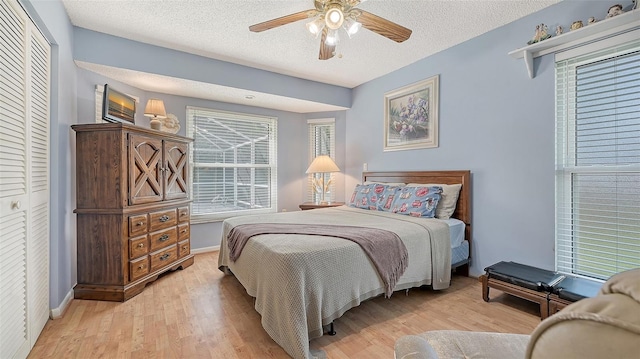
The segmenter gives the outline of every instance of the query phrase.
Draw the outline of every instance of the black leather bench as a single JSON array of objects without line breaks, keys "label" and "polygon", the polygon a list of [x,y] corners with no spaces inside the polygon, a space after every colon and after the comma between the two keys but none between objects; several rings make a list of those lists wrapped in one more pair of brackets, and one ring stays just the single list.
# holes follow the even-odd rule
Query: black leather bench
[{"label": "black leather bench", "polygon": [[566,276],[556,272],[522,264],[514,262],[508,262],[502,261],[484,269],[486,274],[480,277],[483,298],[487,303],[489,299],[489,289],[494,288],[504,292],[539,304],[541,320],[560,310],[572,302],[588,297],[594,297],[603,283],[582,278]]},{"label": "black leather bench", "polygon": [[548,297],[549,301],[549,316],[556,313],[566,306],[572,303],[585,298],[594,297],[598,292],[602,286],[603,283],[598,281],[577,277],[566,276],[564,279],[553,287]]}]

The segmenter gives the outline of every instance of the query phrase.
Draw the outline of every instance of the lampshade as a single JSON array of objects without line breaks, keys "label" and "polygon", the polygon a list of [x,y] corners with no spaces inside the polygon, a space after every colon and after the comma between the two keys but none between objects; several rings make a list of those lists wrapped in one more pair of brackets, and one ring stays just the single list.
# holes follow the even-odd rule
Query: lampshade
[{"label": "lampshade", "polygon": [[325,18],[325,22],[328,28],[333,29],[337,29],[341,27],[344,20],[344,16],[339,4],[333,4],[335,5],[330,5],[330,9],[326,11]]},{"label": "lampshade", "polygon": [[362,25],[362,24],[353,19],[349,18],[345,20],[343,26],[349,37],[350,38],[358,32]]},{"label": "lampshade", "polygon": [[163,101],[159,99],[149,99],[145,107],[144,116],[148,117],[159,118],[166,118],[166,112]]},{"label": "lampshade", "polygon": [[329,156],[325,155],[321,155],[316,157],[312,162],[308,168],[306,172],[307,174],[314,173],[340,172],[340,170],[333,160]]},{"label": "lampshade", "polygon": [[334,46],[338,44],[339,40],[339,38],[337,30],[329,29],[326,36],[325,43],[329,46]]},{"label": "lampshade", "polygon": [[306,24],[306,27],[308,31],[316,37],[321,33],[325,26],[325,21],[321,18],[319,17],[314,20],[313,20]]}]

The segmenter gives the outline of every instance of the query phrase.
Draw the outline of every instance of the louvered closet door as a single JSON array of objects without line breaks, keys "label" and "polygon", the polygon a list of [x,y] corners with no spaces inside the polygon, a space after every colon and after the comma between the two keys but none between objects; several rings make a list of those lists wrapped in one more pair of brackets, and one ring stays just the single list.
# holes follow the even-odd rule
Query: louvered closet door
[{"label": "louvered closet door", "polygon": [[30,201],[28,221],[28,261],[27,265],[28,271],[28,316],[31,346],[32,348],[49,317],[49,202],[50,197],[49,180],[49,123],[50,113],[49,108],[50,90],[50,46],[41,33],[32,26],[30,30],[28,65],[28,97],[27,116],[30,127],[29,148],[29,193]]},{"label": "louvered closet door", "polygon": [[0,358],[26,358],[48,318],[49,306],[49,182],[48,152],[49,134],[49,46],[15,0],[1,0],[0,5],[0,81]]},{"label": "louvered closet door", "polygon": [[0,280],[0,352],[2,357],[25,357],[29,350],[27,308],[27,213],[28,203],[27,164],[26,87],[26,24],[28,20],[16,10],[13,2],[0,1],[0,40],[2,63],[0,67],[0,79],[2,88],[0,93]]}]

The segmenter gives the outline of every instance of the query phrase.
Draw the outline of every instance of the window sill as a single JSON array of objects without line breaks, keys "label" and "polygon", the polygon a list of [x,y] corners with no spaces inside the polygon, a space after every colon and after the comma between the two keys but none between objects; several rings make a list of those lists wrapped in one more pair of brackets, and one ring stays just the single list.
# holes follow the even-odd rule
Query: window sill
[{"label": "window sill", "polygon": [[510,56],[516,59],[524,58],[525,63],[530,79],[534,78],[533,59],[550,53],[554,53],[578,46],[610,36],[629,31],[640,26],[640,9],[636,9],[608,19],[604,19],[576,30],[572,30],[528,46],[509,52]]}]

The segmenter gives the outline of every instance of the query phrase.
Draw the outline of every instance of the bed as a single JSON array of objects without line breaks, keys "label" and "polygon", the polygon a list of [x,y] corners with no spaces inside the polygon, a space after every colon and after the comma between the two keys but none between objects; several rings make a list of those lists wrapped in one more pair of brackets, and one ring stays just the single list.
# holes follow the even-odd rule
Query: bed
[{"label": "bed", "polygon": [[[384,285],[371,260],[358,244],[339,238],[301,234],[262,234],[250,238],[235,261],[230,260],[227,237],[234,227],[252,223],[284,223],[342,225],[384,229],[396,233],[401,239],[409,254],[408,266],[393,288],[397,291],[427,285],[436,290],[448,289],[452,269],[467,276],[470,257],[471,235],[470,171],[413,171],[409,172],[363,172],[363,182],[442,184],[462,184],[452,217],[457,220],[448,221],[432,218],[419,218],[380,211],[359,209],[347,206],[255,216],[251,215],[231,218],[224,221],[218,264],[220,270],[237,278],[249,295],[255,298],[255,309],[261,316],[261,323],[266,332],[293,358],[314,358],[309,348],[309,340],[323,335],[323,328],[363,301],[384,294]],[[451,232],[464,232],[459,240],[452,239]]]}]

